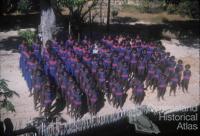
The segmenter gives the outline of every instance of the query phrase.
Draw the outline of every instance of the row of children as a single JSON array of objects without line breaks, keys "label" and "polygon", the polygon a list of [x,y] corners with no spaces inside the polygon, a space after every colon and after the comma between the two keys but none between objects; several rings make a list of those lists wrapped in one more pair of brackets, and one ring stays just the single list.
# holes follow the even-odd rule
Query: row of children
[{"label": "row of children", "polygon": [[88,109],[91,114],[96,114],[100,101],[105,100],[100,97],[105,95],[108,101],[116,107],[122,107],[125,100],[127,90],[131,87],[133,91],[131,98],[135,103],[140,104],[143,100],[145,95],[145,91],[148,87],[153,88],[153,91],[157,89],[158,99],[162,98],[163,100],[168,84],[170,87],[170,94],[173,92],[175,96],[177,86],[181,86],[183,91],[188,91],[188,87],[190,76],[191,76],[190,65],[187,64],[184,70],[182,60],[178,60],[177,64],[174,56],[170,56],[170,53],[165,51],[161,46],[151,42],[143,42],[138,35],[135,39],[128,36],[112,36],[104,37],[99,41],[94,42],[86,38],[79,42],[70,37],[64,42],[59,40],[55,35],[53,40],[47,42],[45,47],[41,47],[41,42],[34,43],[30,50],[24,41],[19,47],[21,55],[20,60],[20,66],[24,77],[27,82],[30,92],[33,90],[35,106],[39,103],[41,108],[44,107],[46,111],[50,111],[50,106],[57,93],[60,93],[61,95],[66,101],[69,113],[77,118],[81,116],[82,109],[85,105],[83,101],[85,96]]}]

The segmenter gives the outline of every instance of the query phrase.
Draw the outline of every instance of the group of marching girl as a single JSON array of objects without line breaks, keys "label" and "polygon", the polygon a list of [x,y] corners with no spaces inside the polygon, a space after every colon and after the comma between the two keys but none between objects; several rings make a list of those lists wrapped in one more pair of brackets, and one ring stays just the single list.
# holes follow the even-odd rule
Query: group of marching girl
[{"label": "group of marching girl", "polygon": [[[34,100],[35,108],[40,107],[40,111],[44,110],[45,113],[50,113],[52,102],[59,93],[65,99],[68,113],[77,119],[81,116],[82,108],[86,105],[88,110],[92,115],[96,114],[100,101],[107,99],[110,104],[117,108],[122,108],[128,88],[132,88],[132,95],[130,99],[134,101],[137,104],[141,104],[145,96],[145,92],[148,88],[152,89],[152,92],[157,91],[158,100],[163,99],[168,85],[170,88],[169,95],[173,94],[176,95],[177,86],[182,87],[182,92],[188,92],[188,86],[191,75],[190,66],[189,64],[183,66],[183,61],[181,60],[176,61],[174,56],[171,56],[169,52],[165,52],[161,45],[156,44],[152,42],[144,42],[138,35],[134,38],[127,36],[118,35],[116,36],[105,36],[99,41],[92,41],[86,37],[82,40],[78,41],[69,36],[66,41],[59,40],[59,38],[55,34],[52,41],[48,40],[43,48],[40,41],[38,41],[29,47],[26,41],[24,40],[19,47],[20,54],[20,66],[23,76],[27,83],[31,95],[34,95]],[[102,95],[104,99],[100,99]]]}]

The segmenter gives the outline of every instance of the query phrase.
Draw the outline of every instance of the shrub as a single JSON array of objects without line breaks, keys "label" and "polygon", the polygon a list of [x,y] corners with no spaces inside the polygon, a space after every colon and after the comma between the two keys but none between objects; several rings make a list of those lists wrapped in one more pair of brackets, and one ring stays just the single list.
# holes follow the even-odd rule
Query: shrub
[{"label": "shrub", "polygon": [[118,14],[118,10],[117,9],[113,9],[111,13],[112,15],[112,17],[116,17]]},{"label": "shrub", "polygon": [[25,30],[27,31],[19,31],[19,36],[20,36],[25,39],[27,40],[28,44],[28,45],[32,45],[33,42],[35,38],[36,34],[35,32],[30,30]]},{"label": "shrub", "polygon": [[31,3],[30,0],[20,0],[18,3],[18,10],[22,13],[28,13],[28,11],[29,11],[31,7]]},{"label": "shrub", "polygon": [[177,11],[177,6],[172,4],[169,4],[166,9],[167,13],[170,14],[175,14]]},{"label": "shrub", "polygon": [[148,0],[143,0],[141,5],[139,7],[140,11],[146,13],[152,12],[151,11],[151,2]]},{"label": "shrub", "polygon": [[167,4],[166,6],[166,10],[169,14],[173,14],[177,13],[183,16],[187,16],[193,18],[199,19],[200,12],[199,11],[199,0],[195,0],[191,1],[187,0],[182,0],[180,1],[175,4]]},{"label": "shrub", "polygon": [[[14,96],[18,96],[19,98],[19,94],[12,90],[8,88],[8,84],[7,83],[8,81],[4,79],[0,79],[0,99],[1,97],[0,104],[0,110],[4,108],[5,109],[8,111],[15,112],[15,108],[11,101],[8,99],[11,98]],[[1,114],[0,116],[1,118]]]},{"label": "shrub", "polygon": [[193,0],[195,1],[184,1],[179,4],[178,8],[178,12],[180,15],[187,16],[195,18],[199,18],[199,1],[197,0]]}]

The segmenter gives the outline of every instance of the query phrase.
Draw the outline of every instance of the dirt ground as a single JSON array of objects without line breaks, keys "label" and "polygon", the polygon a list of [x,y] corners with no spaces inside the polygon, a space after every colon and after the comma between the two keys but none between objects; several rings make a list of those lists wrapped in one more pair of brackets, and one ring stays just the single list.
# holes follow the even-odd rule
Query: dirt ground
[{"label": "dirt ground", "polygon": [[[189,87],[189,93],[184,94],[179,88],[176,96],[169,96],[169,88],[168,88],[165,96],[165,100],[158,101],[156,97],[156,92],[152,93],[150,89],[146,91],[146,96],[142,104],[152,108],[157,111],[163,110],[168,112],[189,107],[198,105],[200,96],[199,89],[199,50],[194,48],[190,48],[185,46],[180,46],[178,41],[174,39],[170,41],[162,40],[162,42],[166,49],[168,51],[178,59],[182,59],[184,62],[184,64],[190,64],[191,66],[192,75]],[[15,106],[17,112],[13,113],[4,111],[0,111],[2,121],[5,117],[9,117],[12,119],[16,129],[24,127],[27,122],[31,121],[34,117],[38,117],[39,113],[34,110],[33,102],[33,98],[29,96],[28,89],[20,71],[19,66],[19,53],[14,53],[11,51],[1,49],[0,52],[0,78],[4,79],[9,80],[8,84],[10,89],[12,89],[19,93],[20,97],[13,97],[11,100]],[[106,101],[104,107],[98,112],[96,116],[115,113],[121,111],[118,109],[116,109]],[[131,95],[131,89],[127,92],[128,96],[123,107],[123,111],[136,108],[138,107],[132,103],[129,99]],[[17,33],[13,31],[12,33],[0,32],[0,41],[5,38],[10,36],[17,35]],[[61,112],[62,117],[69,122],[74,121],[70,116],[66,114],[66,109]],[[88,113],[83,116],[83,118],[88,118],[91,116]]]}]

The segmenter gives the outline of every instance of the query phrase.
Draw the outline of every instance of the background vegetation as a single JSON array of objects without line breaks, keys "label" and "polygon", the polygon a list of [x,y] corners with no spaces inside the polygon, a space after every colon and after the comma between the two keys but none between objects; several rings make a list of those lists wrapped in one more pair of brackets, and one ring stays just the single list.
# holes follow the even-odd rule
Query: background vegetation
[{"label": "background vegetation", "polygon": [[[6,109],[8,111],[15,112],[15,110],[14,106],[10,100],[9,99],[10,97],[11,99],[14,95],[19,97],[19,94],[12,90],[8,88],[8,84],[7,83],[8,81],[4,79],[0,79],[0,112],[2,109]],[[0,116],[1,118],[1,113]]]}]

